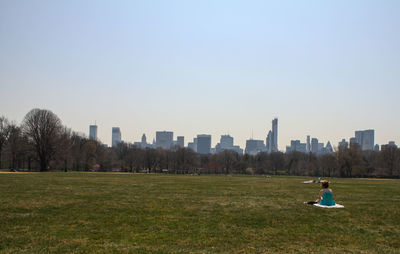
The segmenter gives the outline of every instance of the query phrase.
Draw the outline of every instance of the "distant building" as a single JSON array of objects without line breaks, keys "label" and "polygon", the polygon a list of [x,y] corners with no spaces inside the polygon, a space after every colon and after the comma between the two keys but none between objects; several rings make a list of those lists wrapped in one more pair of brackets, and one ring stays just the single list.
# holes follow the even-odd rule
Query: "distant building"
[{"label": "distant building", "polygon": [[193,151],[197,152],[197,148],[195,146],[194,142],[189,142],[188,144],[188,148],[193,150]]},{"label": "distant building", "polygon": [[351,148],[354,144],[358,144],[356,139],[357,138],[353,137],[351,139],[350,137],[349,144]]},{"label": "distant building", "polygon": [[266,151],[269,153],[273,152],[272,151],[272,134],[271,130],[270,130],[267,135],[266,142]]},{"label": "distant building", "polygon": [[194,137],[193,142],[189,142],[188,144],[188,148],[192,149],[193,151],[197,152],[197,138],[195,138]]},{"label": "distant building", "polygon": [[295,152],[295,151],[298,152],[306,153],[307,151],[307,144],[305,143],[301,143],[300,140],[292,140],[291,143],[291,145],[286,147],[286,153]]},{"label": "distant building", "polygon": [[355,142],[359,144],[361,149],[364,150],[374,150],[374,130],[370,129],[371,130],[355,131]]},{"label": "distant building", "polygon": [[211,151],[211,135],[201,134],[202,135],[197,135],[197,152],[201,154],[209,154]]},{"label": "distant building", "polygon": [[278,120],[276,117],[272,122],[272,135],[271,133],[272,144],[271,148],[272,152],[277,152],[278,150]]},{"label": "distant building", "polygon": [[177,139],[177,145],[182,148],[184,147],[184,136],[178,136]]},{"label": "distant building", "polygon": [[243,155],[243,150],[244,149],[240,148],[240,146],[233,146],[232,149],[234,151],[240,155]]},{"label": "distant building", "polygon": [[229,149],[233,147],[234,139],[229,135],[221,135],[220,141],[220,145],[222,149]]},{"label": "distant building", "polygon": [[243,149],[242,149],[238,146],[234,146],[234,138],[229,135],[221,135],[220,141],[216,146],[215,148],[217,153],[223,152],[225,150],[232,150],[239,154],[243,154]]},{"label": "distant building", "polygon": [[147,139],[145,134],[143,134],[141,140],[142,145],[147,145]]},{"label": "distant building", "polygon": [[333,153],[333,148],[330,142],[331,141],[328,141],[326,146],[325,149],[325,153]]},{"label": "distant building", "polygon": [[338,143],[338,148],[341,149],[348,148],[348,143],[345,139],[341,139],[343,140]]},{"label": "distant building", "polygon": [[122,142],[121,137],[121,132],[119,127],[112,127],[112,147],[116,147],[118,144]]},{"label": "distant building", "polygon": [[134,142],[133,145],[139,148],[143,148],[142,143],[143,142]]},{"label": "distant building", "polygon": [[173,132],[167,131],[157,131],[156,134],[156,147],[161,147],[164,149],[169,149],[172,147],[173,143]]},{"label": "distant building", "polygon": [[390,141],[388,144],[382,145],[381,146],[381,150],[384,151],[384,150],[392,147],[397,149],[398,147],[395,143],[394,141]]},{"label": "distant building", "polygon": [[266,152],[266,147],[265,149],[264,141],[263,140],[259,140],[249,139],[251,140],[246,140],[246,145],[245,152],[246,154],[255,155],[259,153],[260,152]]},{"label": "distant building", "polygon": [[89,139],[92,140],[97,140],[97,125],[90,125],[89,128]]},{"label": "distant building", "polygon": [[310,135],[307,135],[307,141],[306,145],[307,143],[306,149],[307,153],[310,153],[311,151],[311,146]]},{"label": "distant building", "polygon": [[315,154],[318,154],[319,149],[319,145],[318,140],[317,138],[312,138],[311,141],[311,152]]},{"label": "distant building", "polygon": [[[272,130],[269,131],[266,138],[266,142],[265,149],[262,150],[268,152],[268,153],[280,151],[278,149],[278,119],[276,118],[275,117],[272,121]],[[247,145],[246,146],[247,148]]]},{"label": "distant building", "polygon": [[318,143],[318,149],[317,154],[321,154],[319,153],[323,152],[324,147],[324,143]]},{"label": "distant building", "polygon": [[188,144],[188,148],[193,150],[193,151],[197,152],[197,138],[195,138],[194,137],[193,142],[189,142]]},{"label": "distant building", "polygon": [[379,150],[379,145],[377,144],[375,144],[374,149],[374,151],[378,152]]}]

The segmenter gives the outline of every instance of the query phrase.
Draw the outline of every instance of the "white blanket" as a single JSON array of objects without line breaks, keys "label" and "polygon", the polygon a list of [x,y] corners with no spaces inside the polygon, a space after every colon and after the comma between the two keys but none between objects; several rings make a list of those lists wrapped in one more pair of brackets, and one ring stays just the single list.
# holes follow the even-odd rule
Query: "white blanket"
[{"label": "white blanket", "polygon": [[328,206],[317,204],[315,204],[313,205],[318,207],[325,208],[344,208],[344,206],[339,204],[337,204],[333,206]]}]

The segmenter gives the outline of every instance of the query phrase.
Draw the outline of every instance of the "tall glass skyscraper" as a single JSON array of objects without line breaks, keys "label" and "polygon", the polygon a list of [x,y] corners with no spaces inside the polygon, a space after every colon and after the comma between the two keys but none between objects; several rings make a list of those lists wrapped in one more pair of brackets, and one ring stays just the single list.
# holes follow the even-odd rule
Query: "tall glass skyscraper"
[{"label": "tall glass skyscraper", "polygon": [[89,128],[89,139],[92,140],[97,140],[97,125],[90,125]]},{"label": "tall glass skyscraper", "polygon": [[114,147],[118,145],[120,142],[121,144],[121,135],[120,128],[118,127],[112,127],[112,147]]},{"label": "tall glass skyscraper", "polygon": [[276,117],[272,122],[272,130],[271,137],[272,141],[271,148],[272,152],[277,152],[278,150],[278,120]]},{"label": "tall glass skyscraper", "polygon": [[355,137],[356,143],[358,143],[359,144],[361,149],[364,150],[374,150],[374,130],[372,129],[368,130],[358,131],[355,131]]}]

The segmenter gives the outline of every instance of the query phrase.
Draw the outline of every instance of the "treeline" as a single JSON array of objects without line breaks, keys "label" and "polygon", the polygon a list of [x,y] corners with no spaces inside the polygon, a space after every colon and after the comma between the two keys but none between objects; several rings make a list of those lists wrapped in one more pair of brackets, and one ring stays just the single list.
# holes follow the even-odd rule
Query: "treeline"
[{"label": "treeline", "polygon": [[0,168],[12,170],[34,170],[47,171],[51,170],[110,171],[185,174],[266,174],[350,177],[400,177],[400,149],[393,146],[388,146],[381,151],[362,151],[357,144],[339,150],[334,153],[319,156],[297,152],[286,154],[279,152],[269,154],[265,153],[260,153],[254,156],[246,154],[240,155],[230,150],[211,155],[201,155],[188,148],[175,147],[169,150],[148,148],[142,149],[131,144],[121,143],[115,148],[106,147],[99,142],[81,135],[62,125],[60,119],[49,110],[33,109],[25,117],[20,126],[0,116]]}]

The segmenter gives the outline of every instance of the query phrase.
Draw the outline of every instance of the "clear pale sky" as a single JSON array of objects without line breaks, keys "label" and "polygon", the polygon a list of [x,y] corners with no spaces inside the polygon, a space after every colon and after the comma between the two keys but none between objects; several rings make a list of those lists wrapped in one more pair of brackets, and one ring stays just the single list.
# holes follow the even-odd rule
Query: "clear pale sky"
[{"label": "clear pale sky", "polygon": [[198,134],[212,134],[212,145],[217,144],[221,134],[229,133],[243,149],[247,138],[265,139],[274,117],[279,118],[279,149],[283,151],[292,138],[305,141],[306,135],[319,138],[323,142],[330,140],[335,147],[340,139],[354,136],[354,130],[375,129],[375,142],[382,145],[392,139],[400,144],[400,0],[280,1],[205,1],[173,1],[161,0],[126,1],[74,0],[62,1],[0,0],[0,114],[20,123],[28,111],[35,107],[49,109],[58,115],[64,124],[74,130],[88,134],[89,125],[97,121],[99,138],[105,143],[111,144],[111,127],[121,127],[122,139],[129,142],[139,141],[144,132],[150,142],[158,130],[174,130],[174,139],[178,135],[185,135],[185,144]]}]

